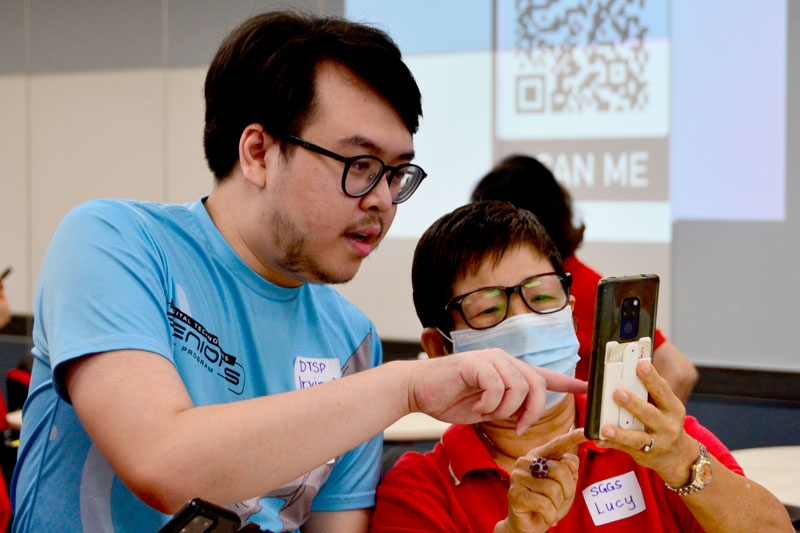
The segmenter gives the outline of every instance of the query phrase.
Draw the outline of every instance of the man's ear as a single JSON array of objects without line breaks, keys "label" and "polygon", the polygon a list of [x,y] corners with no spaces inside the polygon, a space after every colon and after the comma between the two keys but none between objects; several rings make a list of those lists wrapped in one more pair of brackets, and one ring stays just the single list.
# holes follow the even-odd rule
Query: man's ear
[{"label": "man's ear", "polygon": [[432,327],[425,327],[421,335],[421,345],[430,358],[438,357],[450,354],[449,343],[437,329]]},{"label": "man's ear", "polygon": [[239,163],[243,174],[246,180],[259,188],[263,188],[266,183],[266,171],[268,164],[267,156],[270,149],[279,147],[279,145],[273,137],[267,133],[260,124],[253,123],[249,125],[243,130],[239,143]]}]

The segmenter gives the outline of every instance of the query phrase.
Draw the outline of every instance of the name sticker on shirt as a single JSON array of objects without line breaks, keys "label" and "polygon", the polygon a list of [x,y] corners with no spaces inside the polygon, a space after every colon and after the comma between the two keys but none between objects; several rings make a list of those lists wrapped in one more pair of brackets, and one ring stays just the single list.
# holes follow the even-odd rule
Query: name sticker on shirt
[{"label": "name sticker on shirt", "polygon": [[634,472],[632,471],[627,473],[592,484],[582,491],[583,497],[595,525],[598,526],[630,517],[645,510],[645,504],[641,489]]},{"label": "name sticker on shirt", "polygon": [[341,378],[341,368],[339,359],[335,358],[319,358],[297,357],[295,361],[294,370],[295,385],[297,389],[303,389],[340,378]]}]

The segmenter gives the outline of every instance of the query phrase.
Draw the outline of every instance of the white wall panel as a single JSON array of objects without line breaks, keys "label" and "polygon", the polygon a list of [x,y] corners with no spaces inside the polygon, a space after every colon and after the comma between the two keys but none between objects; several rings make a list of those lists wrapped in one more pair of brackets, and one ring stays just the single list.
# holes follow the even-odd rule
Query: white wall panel
[{"label": "white wall panel", "polygon": [[4,284],[5,290],[13,313],[31,313],[32,303],[28,242],[30,232],[28,215],[29,203],[26,191],[27,175],[27,166],[26,81],[23,76],[1,76],[0,82],[0,271],[10,264],[15,270]]},{"label": "white wall panel", "polygon": [[86,200],[107,197],[155,201],[165,200],[165,129],[164,74],[160,69],[148,70],[88,72],[53,75],[39,75],[31,77],[31,134],[32,242],[33,274],[36,279],[47,245],[59,222],[70,209]]},{"label": "white wall panel", "polygon": [[344,296],[360,308],[375,324],[381,338],[392,340],[419,341],[422,328],[416,315],[413,305],[411,281],[411,268],[414,250],[417,242],[417,238],[387,238],[363,263],[355,278],[347,284],[335,286]]},{"label": "white wall panel", "polygon": [[204,122],[204,110],[203,87],[207,67],[197,67],[181,69],[170,69],[167,74],[167,202],[182,203],[194,201],[210,193],[214,185],[213,175],[207,166],[204,156],[202,141]]},{"label": "white wall panel", "polygon": [[416,156],[415,162],[425,169],[428,176],[411,199],[400,207],[388,237],[419,237],[436,219],[468,201],[471,190],[482,174],[489,170],[492,164],[491,78],[491,54],[486,51],[453,53],[440,55],[415,55],[405,59],[420,88],[422,95],[423,118],[414,140]]}]

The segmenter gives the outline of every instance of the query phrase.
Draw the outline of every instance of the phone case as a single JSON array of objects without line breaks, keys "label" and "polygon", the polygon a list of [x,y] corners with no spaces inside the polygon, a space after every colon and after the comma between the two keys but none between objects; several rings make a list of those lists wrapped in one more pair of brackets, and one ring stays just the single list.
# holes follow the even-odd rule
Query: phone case
[{"label": "phone case", "polygon": [[160,529],[158,533],[234,533],[239,530],[241,523],[239,516],[233,511],[199,498],[195,498],[189,502]]},{"label": "phone case", "polygon": [[652,346],[655,330],[659,277],[653,273],[631,276],[601,278],[597,287],[590,367],[585,433],[589,439],[602,439],[600,429],[609,423],[627,429],[644,429],[643,425],[628,411],[619,407],[611,396],[618,387],[624,387],[643,399],[648,399],[647,390],[636,375],[636,367],[640,359],[652,360]]}]

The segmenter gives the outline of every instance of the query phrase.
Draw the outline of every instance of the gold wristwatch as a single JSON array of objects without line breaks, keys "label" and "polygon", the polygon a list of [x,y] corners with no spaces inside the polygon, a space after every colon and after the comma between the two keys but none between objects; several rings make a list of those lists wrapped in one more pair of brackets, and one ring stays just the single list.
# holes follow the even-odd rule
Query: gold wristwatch
[{"label": "gold wristwatch", "polygon": [[692,474],[689,483],[681,487],[677,488],[671,486],[665,482],[666,487],[682,496],[692,494],[705,488],[710,482],[712,478],[712,464],[706,448],[701,442],[697,441],[700,449],[700,454],[698,458],[691,467]]}]

